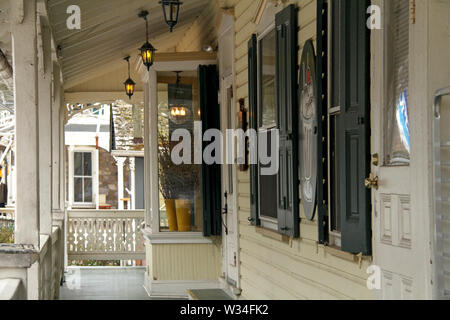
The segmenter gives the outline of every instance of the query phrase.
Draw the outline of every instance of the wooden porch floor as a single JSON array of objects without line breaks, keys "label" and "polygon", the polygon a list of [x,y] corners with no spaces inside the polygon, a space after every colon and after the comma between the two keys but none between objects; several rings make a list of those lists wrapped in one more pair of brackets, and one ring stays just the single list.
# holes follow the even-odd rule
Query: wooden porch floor
[{"label": "wooden porch floor", "polygon": [[143,286],[145,269],[144,267],[128,268],[101,267],[95,268],[84,268],[70,267],[65,276],[65,282],[60,291],[60,300],[151,300]]}]

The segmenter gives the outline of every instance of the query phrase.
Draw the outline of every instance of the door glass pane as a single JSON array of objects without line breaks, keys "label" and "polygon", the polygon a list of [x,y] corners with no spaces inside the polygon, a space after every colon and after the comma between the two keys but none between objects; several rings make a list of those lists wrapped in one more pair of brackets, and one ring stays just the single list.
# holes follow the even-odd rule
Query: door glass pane
[{"label": "door glass pane", "polygon": [[83,175],[86,176],[92,176],[92,154],[90,153],[83,153]]},{"label": "door glass pane", "polygon": [[83,179],[81,178],[74,178],[74,201],[77,202],[83,202]]},{"label": "door glass pane", "polygon": [[92,202],[92,178],[84,178],[84,202],[88,203]]},{"label": "door glass pane", "polygon": [[83,155],[81,152],[75,152],[74,155],[74,175],[79,176],[81,176],[83,173],[82,167],[83,159],[82,161]]},{"label": "door glass pane", "polygon": [[386,109],[384,123],[385,141],[384,145],[385,151],[385,157],[384,161],[386,165],[408,165],[410,161],[410,134],[409,125],[408,102],[409,64],[409,0],[386,1],[389,12],[388,25],[385,29],[387,36],[387,74],[387,89]]},{"label": "door glass pane", "polygon": [[266,127],[275,124],[276,120],[276,114],[275,99],[276,95],[275,80],[275,67],[276,57],[275,53],[276,49],[275,34],[275,30],[271,30],[265,37],[260,40],[260,79],[261,103],[260,101],[261,114],[260,125]]},{"label": "door glass pane", "polygon": [[184,152],[189,152],[189,159],[193,164],[194,146],[194,121],[200,121],[197,87],[197,77],[193,74],[182,73],[179,84],[177,86],[175,72],[159,74],[158,87],[158,139],[159,197],[160,231],[173,232],[201,232],[203,218],[202,200],[201,165],[191,164],[185,164],[176,165],[172,160],[172,152],[175,147],[180,148],[179,143],[183,143],[183,138],[178,141],[170,141],[174,130],[181,129],[190,137],[190,141],[184,142],[184,145],[191,147],[177,153],[177,155],[185,156]]}]

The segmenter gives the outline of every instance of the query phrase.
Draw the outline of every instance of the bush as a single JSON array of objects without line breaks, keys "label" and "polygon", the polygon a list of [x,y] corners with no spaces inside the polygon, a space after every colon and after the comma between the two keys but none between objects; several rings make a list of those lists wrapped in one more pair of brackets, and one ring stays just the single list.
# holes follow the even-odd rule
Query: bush
[{"label": "bush", "polygon": [[14,228],[10,226],[8,227],[0,227],[0,243],[14,243]]}]

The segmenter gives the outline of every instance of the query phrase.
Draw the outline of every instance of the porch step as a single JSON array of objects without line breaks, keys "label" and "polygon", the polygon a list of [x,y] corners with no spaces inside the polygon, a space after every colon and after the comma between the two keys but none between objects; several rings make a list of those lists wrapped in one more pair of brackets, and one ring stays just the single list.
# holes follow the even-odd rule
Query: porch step
[{"label": "porch step", "polygon": [[189,289],[188,288],[187,293],[189,297],[189,300],[233,300],[233,298],[226,293],[223,289]]}]

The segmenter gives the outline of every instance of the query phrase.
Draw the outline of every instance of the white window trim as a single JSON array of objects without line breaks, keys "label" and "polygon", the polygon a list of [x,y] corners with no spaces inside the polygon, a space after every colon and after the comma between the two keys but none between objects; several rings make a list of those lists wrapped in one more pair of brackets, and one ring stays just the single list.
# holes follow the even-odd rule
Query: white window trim
[{"label": "white window trim", "polygon": [[[68,188],[69,186],[69,209],[75,208],[92,209],[98,209],[98,202],[99,174],[98,151],[95,147],[83,146],[70,146],[68,151],[69,151],[68,157],[69,161],[68,165],[69,179]],[[75,178],[74,171],[74,154],[77,152],[91,153],[92,155],[92,202],[86,203],[74,202],[74,179]]]}]

